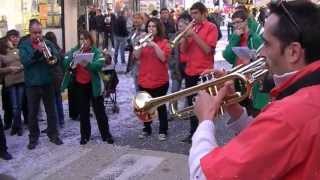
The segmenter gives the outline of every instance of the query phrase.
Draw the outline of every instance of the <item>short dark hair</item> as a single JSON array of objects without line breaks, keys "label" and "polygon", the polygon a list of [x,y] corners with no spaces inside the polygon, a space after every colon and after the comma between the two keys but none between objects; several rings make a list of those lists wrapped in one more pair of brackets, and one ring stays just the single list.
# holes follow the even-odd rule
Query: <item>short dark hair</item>
[{"label": "short dark hair", "polygon": [[32,19],[30,19],[29,22],[29,29],[31,29],[31,27],[35,24],[41,25],[40,21],[38,19],[34,18]]},{"label": "short dark hair", "polygon": [[166,8],[162,8],[160,11],[160,15],[163,11],[168,11],[168,12],[170,11]]},{"label": "short dark hair", "polygon": [[247,19],[248,17],[248,15],[245,11],[241,10],[239,11],[234,12],[231,18],[232,19],[239,18],[243,20],[243,21]]},{"label": "short dark hair", "polygon": [[272,34],[281,42],[281,51],[284,52],[285,47],[287,47],[290,43],[295,42],[299,42],[305,51],[305,59],[306,65],[320,59],[319,43],[320,41],[320,13],[319,9],[316,4],[309,1],[295,1],[287,2],[283,1],[283,4],[299,26],[300,32],[299,32],[282,7],[276,4],[272,3],[269,4],[270,14],[275,14],[279,19],[278,23],[273,27]]},{"label": "short dark hair", "polygon": [[0,37],[0,54],[5,55],[7,54],[8,45],[8,41],[6,37],[2,37],[1,39]]},{"label": "short dark hair", "polygon": [[156,24],[157,32],[157,36],[162,37],[160,38],[164,38],[166,35],[165,36],[164,26],[158,18],[151,18],[151,20],[150,18],[146,24],[146,28],[145,30],[148,34],[148,26],[150,22],[152,22]]},{"label": "short dark hair", "polygon": [[206,7],[203,3],[199,2],[194,3],[191,7],[190,10],[195,10],[196,9],[200,11],[202,15],[203,14],[206,14],[208,11]]},{"label": "short dark hair", "polygon": [[6,37],[15,36],[19,36],[19,32],[17,30],[11,29],[13,30],[9,30],[6,34]]},{"label": "short dark hair", "polygon": [[45,34],[45,38],[51,42],[56,46],[59,47],[58,45],[56,35],[52,32],[50,31]]},{"label": "short dark hair", "polygon": [[185,11],[178,17],[177,21],[182,20],[180,19],[186,20],[190,22],[192,21],[192,18],[190,14],[186,11]]},{"label": "short dark hair", "polygon": [[153,10],[151,13],[152,16],[157,16],[158,15],[158,11],[157,10]]}]

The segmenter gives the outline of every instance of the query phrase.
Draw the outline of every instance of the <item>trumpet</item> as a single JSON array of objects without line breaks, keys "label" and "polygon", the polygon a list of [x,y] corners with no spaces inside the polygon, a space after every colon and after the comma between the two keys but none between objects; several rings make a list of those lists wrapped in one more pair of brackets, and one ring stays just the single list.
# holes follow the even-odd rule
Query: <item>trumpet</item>
[{"label": "trumpet", "polygon": [[[230,81],[240,80],[244,85],[240,91],[236,91],[234,94],[226,96],[223,100],[222,107],[239,102],[240,102],[246,98],[251,94],[253,83],[259,81],[268,73],[267,64],[264,57],[262,57],[249,64],[245,65],[239,65],[232,69],[229,73],[222,77],[205,81],[195,86],[163,96],[155,98],[152,98],[151,95],[144,91],[140,92],[134,97],[133,102],[134,109],[139,117],[150,117],[141,120],[145,122],[150,121],[150,119],[156,112],[156,108],[168,102],[172,103],[182,98],[195,94],[201,90],[206,90],[212,95],[216,95],[218,89],[224,86],[225,82]],[[192,116],[194,107],[190,106],[180,110],[173,109],[171,112],[174,117],[188,116]],[[141,116],[141,114],[146,115],[148,116]]]},{"label": "trumpet", "polygon": [[150,33],[148,33],[138,40],[134,45],[134,50],[138,50],[146,46],[148,42],[152,41],[153,39],[153,35],[151,31]]},{"label": "trumpet", "polygon": [[186,27],[183,31],[178,34],[171,42],[170,40],[170,44],[171,48],[172,48],[176,47],[179,42],[180,42],[182,38],[190,29],[194,27],[195,19],[193,19]]},{"label": "trumpet", "polygon": [[[69,67],[70,68],[68,68],[70,73],[72,74],[77,65],[73,60],[71,62],[70,60]],[[73,57],[77,55],[78,54],[83,53],[85,42],[81,44],[79,50],[74,53],[73,56]]]},{"label": "trumpet", "polygon": [[53,56],[50,50],[45,42],[46,41],[42,38],[43,39],[38,38],[38,40],[42,45],[43,49],[42,52],[46,60],[49,65],[52,65],[57,63],[57,58]]}]

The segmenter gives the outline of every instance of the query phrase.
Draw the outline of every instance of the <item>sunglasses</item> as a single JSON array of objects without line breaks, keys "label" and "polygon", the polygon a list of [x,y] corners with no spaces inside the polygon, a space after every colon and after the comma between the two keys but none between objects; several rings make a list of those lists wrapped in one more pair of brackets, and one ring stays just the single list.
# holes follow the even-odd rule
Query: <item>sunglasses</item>
[{"label": "sunglasses", "polygon": [[302,29],[294,18],[292,14],[290,13],[285,4],[288,2],[285,0],[272,0],[271,3],[277,5],[279,7],[281,7],[285,15],[290,21],[299,35],[298,34],[299,38],[299,41],[302,45]]}]

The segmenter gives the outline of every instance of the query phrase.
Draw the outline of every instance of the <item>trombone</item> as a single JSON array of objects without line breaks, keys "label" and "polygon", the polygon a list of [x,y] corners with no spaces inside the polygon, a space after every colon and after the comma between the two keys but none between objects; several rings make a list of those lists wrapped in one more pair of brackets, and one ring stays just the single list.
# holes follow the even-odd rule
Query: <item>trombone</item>
[{"label": "trombone", "polygon": [[[266,62],[264,57],[262,57],[249,64],[245,65],[239,65],[232,69],[229,73],[222,77],[216,79],[212,79],[201,83],[195,86],[188,88],[163,96],[155,98],[152,98],[151,95],[144,91],[140,92],[134,97],[133,102],[134,109],[137,114],[143,114],[150,115],[146,117],[150,117],[155,114],[156,108],[168,102],[172,103],[182,98],[195,94],[201,90],[207,90],[211,95],[215,95],[220,87],[222,87],[228,81],[233,80],[231,81],[240,80],[244,84],[243,89],[232,94],[224,98],[222,106],[233,104],[241,101],[248,97],[251,94],[253,83],[259,81],[266,75],[268,71]],[[193,115],[193,106],[189,106],[181,110],[172,110],[173,116],[178,117],[184,116],[189,116]],[[148,119],[140,119],[145,122],[150,120]]]},{"label": "trombone", "polygon": [[148,33],[141,38],[136,42],[135,42],[134,46],[134,50],[138,50],[146,46],[148,42],[152,41],[153,39],[153,35],[151,31],[150,33]]},{"label": "trombone", "polygon": [[181,40],[184,35],[192,28],[194,27],[195,19],[193,19],[186,27],[183,31],[178,34],[171,42],[170,40],[170,44],[171,48],[172,48],[176,47]]},{"label": "trombone", "polygon": [[57,60],[57,58],[53,56],[50,50],[45,42],[46,41],[42,38],[43,39],[38,38],[38,40],[42,45],[43,49],[42,52],[45,58],[47,63],[50,65],[56,64]]}]

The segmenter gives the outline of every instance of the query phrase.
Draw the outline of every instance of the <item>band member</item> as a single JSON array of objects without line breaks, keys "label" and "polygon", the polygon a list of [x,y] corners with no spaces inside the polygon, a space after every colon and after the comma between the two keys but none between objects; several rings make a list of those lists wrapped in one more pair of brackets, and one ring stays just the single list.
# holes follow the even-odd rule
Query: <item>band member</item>
[{"label": "band member", "polygon": [[138,66],[139,61],[134,57],[133,53],[133,49],[136,42],[144,35],[145,31],[143,15],[142,13],[138,13],[133,15],[133,32],[132,30],[129,40],[130,38],[130,48],[128,62],[126,71],[129,72],[132,76],[134,80],[135,88],[136,91],[138,91],[138,81],[137,83],[138,75]]},{"label": "band member", "polygon": [[[168,41],[165,37],[163,26],[159,19],[155,18],[151,18],[146,25],[146,33],[152,33],[153,37],[153,40],[149,41],[146,46],[134,51],[135,57],[140,61],[138,75],[138,82],[139,90],[148,92],[152,97],[157,97],[162,96],[166,94],[169,86],[168,67],[168,57],[170,53],[170,49]],[[159,134],[158,138],[161,142],[167,139],[168,122],[166,105],[162,105],[157,108],[160,123],[159,130]],[[143,138],[152,134],[151,122],[145,122],[144,125],[143,131],[139,138]]]},{"label": "band member", "polygon": [[[179,46],[175,46],[172,50],[171,58],[169,62],[169,66],[171,75],[170,74],[171,80],[171,92],[176,92],[180,90],[181,88],[183,79],[185,79],[185,74],[184,74],[186,59],[185,53],[181,53]],[[180,35],[187,27],[191,22],[192,21],[192,17],[186,12],[181,14],[177,20],[177,28],[178,32],[176,33],[176,37]],[[172,105],[173,108],[177,109],[178,105],[178,102],[174,102]]]},{"label": "band member", "polygon": [[[195,85],[198,83],[200,74],[207,69],[212,69],[214,60],[214,53],[217,41],[218,35],[217,27],[211,23],[207,19],[207,8],[200,2],[196,2],[191,6],[190,11],[192,17],[195,21],[194,28],[189,30],[181,41],[181,45],[180,47],[182,52],[185,53],[188,58],[186,62],[185,75],[186,73],[186,87],[190,87]],[[191,143],[191,138],[197,127],[198,123],[196,117],[190,117],[190,134],[183,142]],[[188,96],[188,105],[193,105],[192,96]]]},{"label": "band member", "polygon": [[314,21],[320,18],[319,8],[310,1],[280,1],[275,4],[269,4],[270,14],[266,22],[263,37],[265,41],[265,45],[261,51],[261,55],[266,57],[270,70],[274,75],[276,86],[271,93],[275,100],[265,107],[255,119],[247,116],[246,110],[238,104],[231,105],[225,108],[231,117],[228,125],[235,130],[242,131],[226,145],[218,147],[215,137],[215,126],[213,122],[213,118],[225,96],[233,91],[228,84],[218,92],[218,95],[213,97],[202,91],[196,99],[195,110],[200,124],[193,138],[189,159],[190,173],[190,179],[236,179],[273,179],[292,179],[315,180],[320,178],[320,163],[320,133],[319,129],[320,121],[319,109],[320,105],[320,53],[319,49],[320,35],[320,21]]},{"label": "band member", "polygon": [[[263,46],[263,41],[261,37],[256,33],[249,30],[248,21],[248,16],[245,11],[236,11],[232,16],[232,22],[234,29],[233,33],[229,38],[229,43],[226,48],[223,52],[223,57],[234,67],[238,65],[250,63],[251,59],[242,59],[236,56],[232,49],[235,47],[247,47],[250,49],[259,49]],[[252,100],[248,98],[240,103],[245,106],[247,110],[250,115],[256,115],[268,102],[269,98],[267,93],[261,93],[260,90],[259,84],[255,82],[253,89]],[[236,89],[241,89],[241,83],[235,83]]]},{"label": "band member", "polygon": [[[66,55],[63,62],[63,66],[66,72],[65,71],[64,79],[62,83],[62,90],[66,89],[69,85],[73,84],[75,91],[76,89],[77,102],[81,105],[77,107],[79,107],[80,119],[80,129],[81,137],[80,144],[83,145],[87,143],[90,139],[91,134],[90,115],[90,103],[92,103],[93,110],[96,117],[100,133],[103,141],[105,141],[110,144],[114,142],[109,130],[108,118],[105,112],[104,100],[103,95],[104,90],[104,86],[101,75],[102,68],[104,64],[104,58],[101,51],[94,46],[93,38],[89,32],[85,31],[80,34],[80,45],[74,48],[69,52]],[[91,62],[86,61],[82,61],[77,64],[73,64],[74,62],[74,58],[77,53],[94,53],[93,58]],[[70,71],[70,66],[74,65],[75,69]]]},{"label": "band member", "polygon": [[22,136],[23,132],[22,121],[21,116],[22,106],[24,94],[24,76],[23,67],[20,60],[19,53],[17,47],[20,37],[18,31],[14,30],[9,30],[7,34],[5,45],[7,48],[4,54],[0,56],[0,74],[4,76],[4,85],[9,94],[12,113],[13,113],[13,122],[11,131],[11,135],[16,135]]},{"label": "band member", "polygon": [[[43,39],[42,34],[42,28],[40,22],[36,19],[31,19],[29,25],[30,36],[26,38],[21,42],[19,46],[20,56],[21,61],[24,67],[24,74],[26,90],[28,105],[29,117],[28,119],[30,135],[29,136],[29,142],[28,149],[33,149],[37,146],[40,133],[37,116],[39,109],[41,98],[44,104],[47,117],[47,121],[48,127],[47,134],[51,142],[57,145],[63,144],[62,140],[59,137],[57,126],[57,117],[55,105],[54,100],[53,75],[51,70],[53,63],[47,56],[49,50],[53,58],[58,57],[58,51],[54,47],[51,42]],[[45,45],[48,47],[46,51]]]}]

